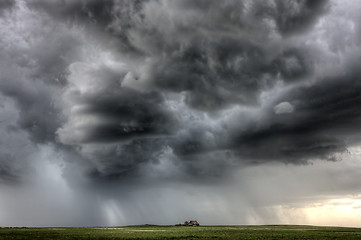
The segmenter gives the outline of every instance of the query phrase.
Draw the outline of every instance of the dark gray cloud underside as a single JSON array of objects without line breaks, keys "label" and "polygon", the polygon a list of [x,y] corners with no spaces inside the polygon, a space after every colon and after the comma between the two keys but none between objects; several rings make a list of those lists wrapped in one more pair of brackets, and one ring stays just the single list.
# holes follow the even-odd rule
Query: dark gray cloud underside
[{"label": "dark gray cloud underside", "polygon": [[0,2],[0,16],[6,11],[12,10],[10,9],[15,6],[15,1],[13,0],[4,0]]},{"label": "dark gray cloud underside", "polygon": [[98,142],[112,142],[133,137],[139,137],[143,135],[170,134],[176,123],[168,112],[162,108],[163,100],[162,96],[156,92],[140,93],[131,89],[123,88],[118,88],[102,93],[101,95],[87,96],[81,99],[80,102],[84,107],[78,114],[88,116],[96,116],[104,120],[95,126],[93,125],[85,130],[85,136],[82,141],[83,143]]},{"label": "dark gray cloud underside", "polygon": [[260,159],[264,160],[269,159],[288,161],[299,161],[304,162],[305,160],[319,158],[333,160],[337,159],[334,154],[347,152],[347,146],[359,142],[358,133],[361,129],[360,121],[361,117],[360,104],[361,106],[361,98],[359,94],[361,88],[358,69],[350,69],[347,74],[336,77],[324,79],[312,86],[300,87],[295,88],[279,98],[278,101],[286,101],[292,103],[295,108],[295,112],[288,115],[278,115],[270,112],[269,122],[265,128],[258,128],[250,126],[247,131],[239,134],[235,143],[239,143],[234,147],[240,154],[250,158]]},{"label": "dark gray cloud underside", "polygon": [[111,22],[112,18],[112,10],[114,6],[114,0],[104,0],[98,1],[94,0],[86,1],[55,1],[35,0],[31,0],[29,5],[35,9],[39,9],[44,10],[53,16],[63,18],[69,21],[86,21],[105,26]]},{"label": "dark gray cloud underside", "polygon": [[[347,73],[325,77],[319,74],[318,67],[328,61],[327,56],[336,55],[333,51],[322,60],[315,49],[322,48],[313,42],[306,44],[305,36],[313,30],[321,17],[329,13],[331,5],[327,0],[225,1],[118,1],[114,0],[94,1],[56,1],[32,0],[24,4],[51,23],[63,35],[50,30],[47,36],[52,36],[25,50],[20,47],[4,51],[10,63],[0,60],[2,72],[0,92],[7,97],[13,99],[19,112],[16,127],[29,133],[29,139],[35,144],[52,144],[57,148],[72,152],[84,161],[85,168],[95,179],[137,176],[147,167],[159,166],[157,159],[166,154],[186,174],[197,175],[217,173],[231,162],[256,162],[279,161],[289,163],[304,163],[317,158],[335,160],[335,154],[346,152],[348,145],[357,143],[360,124],[359,70],[345,67]],[[1,12],[10,12],[14,5],[11,1],[2,1],[0,5]],[[5,175],[11,176],[11,162],[1,168]],[[94,49],[108,53],[91,58]],[[275,106],[282,103],[287,109],[275,110]],[[79,30],[78,35],[71,33],[68,27]],[[263,97],[272,94],[268,102]],[[231,117],[224,115],[227,111],[232,112]]]},{"label": "dark gray cloud underside", "polygon": [[0,183],[10,184],[17,183],[18,183],[21,177],[21,172],[18,167],[14,166],[15,165],[19,163],[16,163],[14,157],[9,154],[0,152]]}]

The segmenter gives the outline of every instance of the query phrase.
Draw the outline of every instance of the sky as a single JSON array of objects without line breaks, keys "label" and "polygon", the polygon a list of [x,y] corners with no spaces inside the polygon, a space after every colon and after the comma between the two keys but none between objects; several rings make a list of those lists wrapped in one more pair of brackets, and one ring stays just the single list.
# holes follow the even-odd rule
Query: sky
[{"label": "sky", "polygon": [[138,224],[174,224],[194,219],[203,224],[302,224],[352,226],[361,227],[361,94],[361,1],[355,0],[143,0],[0,0],[0,226],[112,226]]}]

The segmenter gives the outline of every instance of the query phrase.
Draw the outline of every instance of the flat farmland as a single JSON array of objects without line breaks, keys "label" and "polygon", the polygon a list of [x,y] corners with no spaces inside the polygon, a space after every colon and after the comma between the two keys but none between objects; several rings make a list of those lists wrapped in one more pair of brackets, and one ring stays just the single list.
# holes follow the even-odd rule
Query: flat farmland
[{"label": "flat farmland", "polygon": [[306,226],[283,225],[241,226],[202,226],[196,227],[174,226],[141,225],[139,226],[111,227],[66,228],[0,228],[0,239],[8,240],[12,239],[16,240],[25,239],[94,239],[150,239],[250,239],[254,240],[263,239],[290,239],[294,240],[303,239],[340,239],[344,240],[351,239],[361,239],[361,228],[328,227]]}]

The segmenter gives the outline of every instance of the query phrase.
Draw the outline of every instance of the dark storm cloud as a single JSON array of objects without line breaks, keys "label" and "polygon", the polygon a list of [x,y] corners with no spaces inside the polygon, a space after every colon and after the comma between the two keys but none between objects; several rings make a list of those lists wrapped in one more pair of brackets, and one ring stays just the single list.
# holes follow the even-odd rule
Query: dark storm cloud
[{"label": "dark storm cloud", "polygon": [[142,177],[142,174],[139,169],[145,164],[149,163],[153,164],[157,164],[159,156],[161,155],[163,148],[165,144],[165,140],[160,138],[140,138],[138,139],[133,139],[127,142],[119,143],[111,145],[105,145],[91,146],[90,152],[86,152],[86,149],[82,152],[84,156],[95,161],[101,165],[101,167],[95,168],[88,173],[88,176],[97,179],[103,178],[108,180],[129,178],[134,177]]},{"label": "dark storm cloud", "polygon": [[[74,113],[72,117],[85,119],[94,117],[100,119],[95,123],[89,123],[89,126],[85,125],[80,129],[64,129],[59,132],[62,139],[67,138],[73,138],[65,135],[74,133],[74,130],[83,132],[74,143],[91,143],[112,142],[137,137],[153,135],[170,134],[171,130],[175,126],[170,115],[162,107],[163,99],[161,95],[155,92],[145,93],[141,93],[129,88],[123,88],[119,86],[118,88],[109,89],[96,95],[88,94],[84,96],[80,96],[74,104],[78,104],[79,108]],[[68,142],[65,139],[64,143]]]},{"label": "dark storm cloud", "polygon": [[64,111],[67,120],[57,131],[59,142],[75,149],[78,154],[88,162],[88,166],[91,170],[87,174],[97,179],[102,178],[110,179],[138,174],[138,170],[142,165],[155,161],[166,145],[166,141],[177,129],[177,122],[165,104],[165,100],[162,93],[154,91],[140,91],[121,85],[129,75],[126,71],[126,66],[122,65],[112,69],[109,65],[105,67],[101,61],[99,66],[76,63],[70,67],[68,79],[70,84],[64,90],[62,97],[62,102],[68,111]]},{"label": "dark storm cloud", "polygon": [[2,72],[0,84],[0,92],[6,96],[14,99],[19,109],[19,118],[17,122],[20,128],[29,132],[31,137],[34,142],[42,143],[53,142],[55,138],[55,133],[62,120],[58,106],[59,91],[63,88],[66,83],[65,75],[64,74],[67,67],[67,58],[71,58],[72,50],[78,43],[67,34],[55,33],[53,29],[49,34],[54,34],[50,37],[40,37],[29,46],[15,48],[3,48],[2,53],[5,58],[0,61],[0,68]]},{"label": "dark storm cloud", "polygon": [[0,109],[0,136],[1,134],[0,143],[0,184],[16,184],[23,183],[31,171],[30,167],[33,160],[31,155],[33,154],[35,149],[32,147],[32,143],[28,139],[27,132],[22,130],[16,123],[17,118],[19,115],[19,111],[15,107],[17,106],[15,102],[10,100],[10,98],[5,96],[0,91],[0,98],[1,102]]},{"label": "dark storm cloud", "polygon": [[320,14],[324,13],[329,9],[328,0],[315,0],[317,1],[309,0],[295,0],[297,1],[288,0],[284,1],[280,0],[281,1],[276,1],[276,6],[275,10],[268,11],[260,12],[260,15],[268,15],[268,14],[274,18],[277,24],[278,28],[281,33],[286,35],[303,31],[310,27],[318,18]]},{"label": "dark storm cloud", "polygon": [[176,128],[177,123],[163,105],[164,105],[164,98],[157,92],[148,92],[142,93],[129,88],[121,87],[118,81],[118,87],[114,86],[106,91],[95,94],[88,94],[76,96],[76,100],[72,102],[76,108],[72,113],[67,124],[57,132],[61,143],[71,146],[75,146],[79,154],[89,161],[91,168],[95,168],[88,175],[97,178],[113,179],[117,177],[124,177],[132,175],[139,175],[138,170],[145,163],[157,161],[157,158],[166,144],[166,138],[169,137]]},{"label": "dark storm cloud", "polygon": [[347,146],[352,145],[360,141],[358,133],[361,129],[360,121],[361,115],[360,106],[361,102],[360,93],[361,87],[359,78],[360,74],[359,70],[351,67],[346,73],[341,75],[330,78],[321,79],[316,83],[310,86],[295,87],[291,90],[287,91],[276,100],[275,105],[279,102],[287,102],[293,104],[295,111],[289,114],[276,114],[270,109],[268,121],[263,127],[251,126],[244,132],[240,133],[238,140],[239,145],[235,148],[239,154],[248,158],[261,160],[267,159],[282,160],[287,162],[302,161],[318,158],[333,160],[337,160],[336,153],[340,153],[347,152]]},{"label": "dark storm cloud", "polygon": [[[349,125],[358,130],[358,114],[351,106],[359,104],[355,99],[347,101],[342,105],[339,99],[347,99],[357,92],[358,87],[353,79],[356,73],[329,79],[318,74],[317,64],[322,60],[317,54],[314,45],[305,43],[303,36],[315,26],[319,17],[327,13],[329,5],[327,1],[188,1],[53,1],[33,0],[25,4],[41,16],[37,18],[39,26],[51,26],[55,31],[37,32],[39,36],[51,36],[37,41],[23,50],[21,46],[6,51],[13,64],[3,63],[4,74],[0,86],[0,91],[6,96],[14,99],[19,110],[18,127],[27,132],[34,143],[50,143],[78,154],[94,177],[107,178],[140,174],[143,167],[156,167],[160,165],[156,159],[166,152],[187,175],[218,175],[237,162],[257,162],[278,161],[294,163],[304,163],[311,159],[319,158],[333,160],[334,154],[346,151],[347,143],[343,139],[352,135],[352,129],[345,130]],[[275,95],[265,104],[263,97],[273,91]],[[16,67],[11,69],[12,64],[22,70],[18,74]],[[337,95],[336,89],[345,89]],[[222,116],[229,111],[230,117]]]},{"label": "dark storm cloud", "polygon": [[[142,17],[141,11],[143,4],[146,0],[124,0],[120,1],[116,0],[87,0],[89,1],[80,0],[68,1],[70,0],[60,1],[30,0],[28,6],[38,11],[45,12],[56,19],[64,22],[71,26],[74,24],[79,25],[86,26],[90,28],[95,26],[100,33],[94,33],[94,35],[103,35],[116,42],[116,47],[127,53],[138,53],[137,49],[133,48],[127,35],[127,30],[133,27],[133,23]],[[119,41],[113,38],[115,36]]]},{"label": "dark storm cloud", "polygon": [[[103,73],[93,72],[99,79],[95,80],[102,90],[95,93],[86,93],[71,97],[68,104],[76,106],[65,119],[69,119],[56,131],[61,143],[74,147],[84,157],[97,165],[95,172],[100,176],[122,174],[130,169],[134,170],[140,163],[152,161],[153,157],[169,145],[175,157],[194,171],[202,172],[205,165],[203,158],[209,158],[209,154],[219,151],[219,158],[260,158],[254,154],[254,143],[262,142],[266,158],[275,159],[279,157],[285,160],[287,154],[292,156],[292,163],[304,158],[301,154],[283,153],[291,150],[281,150],[284,136],[283,131],[291,131],[272,127],[240,135],[232,144],[236,130],[210,144],[202,131],[208,131],[212,139],[216,131],[205,124],[193,130],[191,122],[177,124],[168,108],[163,97],[169,92],[185,94],[184,101],[188,107],[197,109],[204,112],[216,112],[233,105],[245,105],[258,106],[260,94],[272,88],[280,81],[289,86],[313,75],[313,66],[312,55],[307,47],[285,39],[291,34],[296,34],[309,28],[325,10],[328,1],[276,1],[271,3],[260,1],[228,1],[224,2],[206,1],[87,1],[78,1],[66,2],[61,7],[57,2],[31,1],[31,6],[76,24],[97,23],[106,32],[111,34],[127,47],[126,52],[133,51],[138,67],[131,66],[135,78],[128,81],[136,86],[138,82],[148,82],[146,90],[133,90],[119,85],[119,79],[124,78],[125,73],[110,73],[106,68]],[[288,148],[300,152],[302,148],[315,148],[319,140],[312,143],[303,140],[308,137],[296,136],[295,144]],[[325,157],[329,145],[319,150],[318,157]],[[132,151],[143,144],[145,154]],[[153,138],[157,144],[149,148],[149,138]],[[267,154],[267,149],[272,149],[279,153]],[[166,142],[161,135],[168,135]],[[210,165],[206,172],[213,172]],[[212,160],[210,164],[214,166],[216,161]],[[260,121],[255,118],[247,121]],[[180,130],[187,134],[179,134]],[[62,97],[69,98],[69,94]]]},{"label": "dark storm cloud", "polygon": [[[52,101],[54,101],[52,93],[52,89],[42,85],[43,84],[34,82],[30,88],[19,88],[12,85],[5,86],[4,84],[0,84],[0,91],[6,96],[14,98],[20,111],[19,118],[17,123],[20,128],[29,132],[31,139],[35,142],[42,143],[53,142],[55,138],[55,132],[60,125],[60,119],[57,111]],[[12,81],[15,85],[17,81]],[[10,83],[11,81],[5,81]]]},{"label": "dark storm cloud", "polygon": [[96,24],[105,25],[109,24],[112,19],[113,0],[103,0],[99,1],[95,0],[85,1],[81,0],[71,1],[67,0],[63,1],[57,1],[35,0],[30,0],[28,5],[36,9],[44,10],[53,16],[63,18],[70,21],[84,21],[91,22]]},{"label": "dark storm cloud", "polygon": [[335,133],[339,131],[348,133],[346,129],[352,129],[357,130],[360,126],[359,120],[361,115],[360,108],[359,108],[361,101],[360,95],[358,94],[361,88],[360,81],[360,73],[358,69],[348,71],[348,73],[340,76],[336,76],[330,79],[325,79],[311,86],[296,88],[287,93],[285,100],[294,103],[297,113],[300,117],[300,123],[295,118],[294,125],[301,125],[304,130],[308,129],[312,131],[328,129]]},{"label": "dark storm cloud", "polygon": [[[55,132],[61,125],[62,119],[58,103],[61,89],[66,85],[65,73],[70,61],[75,60],[77,53],[76,49],[80,42],[71,32],[67,32],[62,25],[56,23],[46,16],[42,15],[43,19],[39,17],[39,12],[34,12],[26,13],[26,9],[21,1],[12,1],[17,7],[19,12],[23,11],[17,19],[13,16],[19,13],[14,12],[9,15],[6,24],[1,26],[1,31],[4,37],[0,47],[3,58],[0,61],[0,68],[1,72],[0,81],[0,92],[4,95],[14,100],[19,110],[19,115],[17,121],[18,128],[28,132],[31,139],[34,143],[53,143],[55,139]],[[26,28],[30,32],[24,31],[22,27]]]},{"label": "dark storm cloud", "polygon": [[192,107],[208,110],[215,110],[225,107],[229,104],[238,104],[253,105],[257,103],[260,92],[271,88],[281,78],[287,83],[291,83],[306,77],[312,72],[311,61],[305,53],[301,53],[303,49],[287,49],[271,55],[261,46],[243,39],[232,39],[220,37],[219,39],[201,41],[194,39],[190,45],[185,50],[181,50],[158,61],[153,65],[151,75],[156,85],[161,88],[177,92],[187,91],[186,103]]},{"label": "dark storm cloud", "polygon": [[311,201],[324,200],[324,196],[349,197],[341,194],[358,194],[360,169],[360,89],[360,2],[349,0],[227,0],[223,1],[195,0],[0,0],[0,204],[0,225],[119,225],[178,222],[193,216],[206,224],[245,223],[281,223],[289,212],[299,218],[299,209],[294,210],[294,204],[303,208]]},{"label": "dark storm cloud", "polygon": [[[257,104],[260,92],[274,86],[279,78],[287,82],[293,82],[312,73],[311,60],[306,53],[307,49],[287,43],[283,39],[283,31],[296,33],[308,27],[314,19],[310,16],[319,16],[326,5],[327,1],[317,1],[312,3],[307,1],[277,1],[272,3],[261,1],[248,2],[244,1],[227,1],[223,2],[209,1],[179,1],[175,2],[161,1],[145,2],[142,11],[135,12],[135,16],[128,21],[131,27],[117,29],[116,23],[111,26],[112,30],[125,33],[131,47],[143,53],[144,57],[150,58],[143,64],[148,65],[147,73],[139,72],[156,87],[164,90],[176,92],[187,92],[186,100],[189,106],[201,109],[212,110],[220,109],[230,104]],[[293,10],[286,17],[281,7],[288,7]],[[292,26],[284,26],[285,22],[292,22]],[[278,16],[286,18],[278,21]]]},{"label": "dark storm cloud", "polygon": [[0,153],[0,183],[14,183],[18,182],[19,179],[21,174],[20,175],[20,171],[16,169],[13,165],[14,165],[15,160],[11,155],[3,153]]},{"label": "dark storm cloud", "polygon": [[0,2],[0,18],[1,16],[5,11],[10,9],[15,6],[15,1],[13,0],[4,0]]}]

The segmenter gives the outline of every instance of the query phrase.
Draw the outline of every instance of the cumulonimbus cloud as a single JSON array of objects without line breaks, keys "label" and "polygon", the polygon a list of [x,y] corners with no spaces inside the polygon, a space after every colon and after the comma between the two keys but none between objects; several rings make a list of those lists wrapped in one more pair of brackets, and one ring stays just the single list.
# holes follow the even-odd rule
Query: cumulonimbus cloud
[{"label": "cumulonimbus cloud", "polygon": [[[278,161],[303,164],[311,159],[334,159],[335,154],[345,152],[348,146],[358,141],[356,134],[359,130],[358,69],[350,64],[358,59],[359,52],[335,47],[341,40],[335,37],[323,18],[328,18],[336,24],[345,20],[355,25],[349,31],[358,31],[357,18],[343,19],[328,17],[337,12],[329,2],[324,0],[282,1],[192,1],[188,0],[176,1],[65,1],[61,4],[56,1],[31,0],[27,2],[18,0],[15,5],[4,4],[1,17],[1,34],[12,33],[1,42],[1,50],[7,57],[0,60],[2,72],[0,87],[1,94],[14,100],[20,114],[15,125],[28,134],[34,144],[51,144],[57,148],[75,153],[85,162],[90,176],[102,177],[138,174],[145,167],[154,168],[158,163],[157,158],[165,154],[187,175],[211,175],[237,163]],[[332,76],[322,71],[330,68],[334,71]],[[312,37],[321,39],[312,41]]]}]

